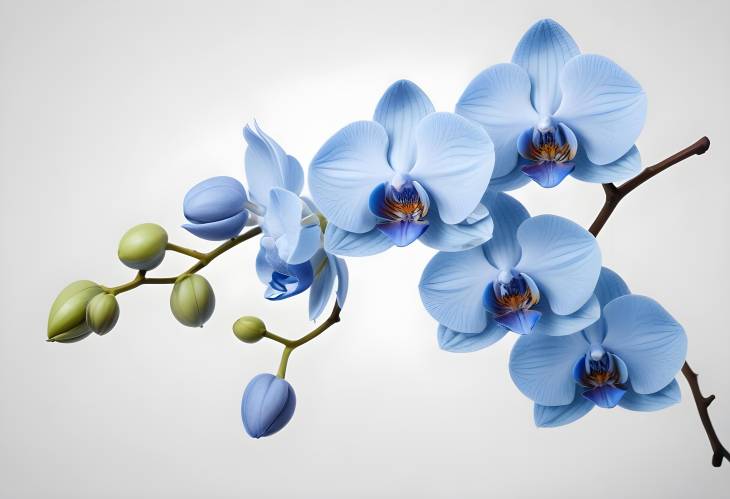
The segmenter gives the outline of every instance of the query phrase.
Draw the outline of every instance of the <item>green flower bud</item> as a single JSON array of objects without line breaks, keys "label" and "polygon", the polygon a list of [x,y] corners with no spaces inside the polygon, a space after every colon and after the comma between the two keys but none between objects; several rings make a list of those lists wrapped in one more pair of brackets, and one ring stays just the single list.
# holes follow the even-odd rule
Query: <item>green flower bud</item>
[{"label": "green flower bud", "polygon": [[49,314],[47,331],[49,341],[62,342],[70,342],[82,340],[92,332],[86,321],[86,309],[89,302],[96,296],[103,293],[103,289],[93,281],[81,280],[73,283],[64,288],[53,303]]},{"label": "green flower bud", "polygon": [[90,300],[86,309],[86,322],[92,331],[100,335],[103,335],[111,331],[116,324],[120,314],[118,303],[114,295],[107,293],[103,293],[97,295]]},{"label": "green flower bud", "polygon": [[215,305],[215,296],[212,288],[208,281],[200,275],[194,274],[186,274],[179,277],[176,281],[171,294],[170,301],[171,310],[176,319],[181,323],[190,327],[201,327],[212,316]]},{"label": "green flower bud", "polygon": [[120,241],[118,249],[118,257],[128,267],[139,270],[151,270],[158,266],[164,259],[166,248],[168,241],[168,235],[164,228],[156,224],[150,223],[144,223],[131,228],[124,234]]},{"label": "green flower bud", "polygon": [[233,331],[237,338],[242,341],[248,343],[254,343],[259,341],[264,335],[266,331],[266,327],[263,321],[257,317],[251,316],[245,316],[238,319],[233,325]]}]

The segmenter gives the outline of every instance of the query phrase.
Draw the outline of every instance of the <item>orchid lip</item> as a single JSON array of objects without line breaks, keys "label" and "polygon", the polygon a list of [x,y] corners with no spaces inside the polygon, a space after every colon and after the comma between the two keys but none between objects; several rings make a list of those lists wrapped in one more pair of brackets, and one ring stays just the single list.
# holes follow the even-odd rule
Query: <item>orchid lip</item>
[{"label": "orchid lip", "polygon": [[599,345],[592,345],[588,353],[578,359],[573,368],[573,376],[577,384],[586,389],[581,393],[583,397],[600,407],[611,408],[616,406],[627,390],[625,385],[628,381],[628,372],[624,363],[618,356],[606,351]]},{"label": "orchid lip", "polygon": [[578,144],[576,136],[571,129],[561,122],[555,122],[548,117],[542,119],[535,127],[525,130],[519,137],[517,143],[518,154],[528,162],[522,166],[522,171],[541,186],[548,188],[556,186],[575,169],[572,160],[576,157]]},{"label": "orchid lip", "polygon": [[378,217],[379,221],[376,225],[377,229],[390,238],[394,245],[401,247],[408,245],[420,237],[429,227],[427,217],[429,210],[429,197],[424,188],[417,182],[403,175],[398,175],[390,182],[385,182],[377,186],[370,195],[369,203],[370,211]]},{"label": "orchid lip", "polygon": [[527,275],[514,270],[506,271],[502,270],[496,280],[489,284],[485,290],[483,297],[483,305],[490,313],[494,314],[494,319],[497,323],[518,334],[529,334],[535,326],[538,320],[542,317],[542,312],[530,309],[539,302],[540,296],[536,283]]}]

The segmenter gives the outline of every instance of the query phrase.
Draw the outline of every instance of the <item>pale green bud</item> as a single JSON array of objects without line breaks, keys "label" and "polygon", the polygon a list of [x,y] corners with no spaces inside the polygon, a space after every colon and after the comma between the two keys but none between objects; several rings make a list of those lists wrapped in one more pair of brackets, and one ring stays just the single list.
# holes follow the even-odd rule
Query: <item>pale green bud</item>
[{"label": "pale green bud", "polygon": [[124,234],[120,241],[118,249],[118,257],[128,267],[139,270],[151,270],[158,266],[164,259],[166,248],[168,241],[168,235],[164,228],[156,224],[150,223],[144,223],[133,227]]},{"label": "pale green bud", "polygon": [[240,340],[247,343],[254,343],[259,341],[264,335],[266,331],[266,327],[263,321],[257,317],[251,316],[245,316],[238,319],[233,325],[233,331],[236,337]]},{"label": "pale green bud", "polygon": [[73,283],[64,288],[53,303],[49,314],[47,331],[49,341],[60,342],[71,342],[81,340],[92,332],[86,321],[86,309],[89,302],[96,296],[103,293],[103,289],[93,281],[81,280]]},{"label": "pale green bud", "polygon": [[212,288],[208,281],[200,275],[194,274],[186,274],[179,277],[176,281],[171,294],[170,301],[171,310],[176,319],[181,323],[190,327],[201,327],[212,316],[215,305],[215,296]]},{"label": "pale green bud", "polygon": [[91,299],[86,308],[86,321],[91,330],[100,335],[104,335],[113,329],[116,324],[119,317],[119,306],[115,296],[109,293],[103,293],[97,295]]}]

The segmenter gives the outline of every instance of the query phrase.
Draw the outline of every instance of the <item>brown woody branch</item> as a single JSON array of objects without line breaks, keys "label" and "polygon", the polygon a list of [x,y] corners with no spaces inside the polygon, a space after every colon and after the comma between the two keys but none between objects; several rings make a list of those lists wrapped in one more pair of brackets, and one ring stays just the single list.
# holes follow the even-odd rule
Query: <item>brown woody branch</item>
[{"label": "brown woody branch", "polygon": [[[611,183],[603,185],[605,200],[602,208],[589,230],[593,235],[597,236],[621,200],[632,191],[645,182],[672,166],[695,155],[703,154],[709,149],[710,143],[708,137],[702,137],[698,141],[686,148],[658,163],[645,169],[638,175],[632,179],[618,186]],[[712,463],[713,467],[720,467],[724,459],[730,460],[730,453],[722,444],[713,426],[708,410],[709,406],[715,399],[715,395],[703,396],[698,383],[698,377],[686,361],[681,369],[690,387],[701,421],[706,432],[713,452]]]}]

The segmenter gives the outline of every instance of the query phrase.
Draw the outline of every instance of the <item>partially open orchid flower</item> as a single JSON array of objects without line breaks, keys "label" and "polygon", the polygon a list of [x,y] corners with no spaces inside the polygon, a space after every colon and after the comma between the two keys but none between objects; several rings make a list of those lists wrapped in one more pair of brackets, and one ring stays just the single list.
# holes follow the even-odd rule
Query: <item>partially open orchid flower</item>
[{"label": "partially open orchid flower", "polygon": [[309,185],[316,203],[330,222],[325,237],[325,248],[329,252],[345,256],[365,256],[381,252],[393,246],[406,246],[419,239],[428,246],[445,251],[458,251],[479,245],[491,236],[492,222],[486,209],[480,202],[491,177],[494,160],[493,145],[487,133],[478,125],[456,114],[435,112],[432,103],[422,90],[411,81],[401,80],[390,86],[377,105],[373,121],[359,121],[346,126],[327,141],[312,161],[309,173]]},{"label": "partially open orchid flower", "polygon": [[253,127],[247,126],[244,130],[244,137],[247,143],[246,158],[246,173],[252,200],[250,208],[255,214],[263,230],[260,250],[256,262],[257,276],[266,286],[265,297],[270,300],[282,300],[309,290],[309,316],[312,321],[322,314],[333,291],[336,279],[338,284],[335,298],[342,308],[346,297],[348,282],[348,273],[345,261],[323,251],[323,237],[326,221],[312,201],[300,195],[304,179],[302,167],[294,157],[286,154],[281,146],[254,123]]},{"label": "partially open orchid flower", "polygon": [[630,410],[649,411],[661,409],[680,401],[680,391],[675,378],[686,358],[687,339],[683,329],[658,303],[647,297],[630,294],[628,287],[618,275],[607,268],[603,268],[595,292],[603,310],[601,319],[576,334],[558,337],[536,335],[520,337],[513,348],[510,360],[510,373],[517,387],[535,403],[534,417],[537,426],[559,426],[575,421],[589,412],[593,407],[612,408],[618,405]]},{"label": "partially open orchid flower", "polygon": [[456,112],[481,124],[489,134],[495,144],[496,162],[490,190],[510,190],[522,186],[531,179],[544,187],[555,187],[569,174],[580,180],[601,183],[615,182],[636,175],[641,167],[640,155],[634,144],[644,125],[647,106],[646,95],[636,80],[612,61],[600,55],[581,55],[577,45],[568,32],[554,20],[544,19],[532,26],[518,43],[510,64],[497,64],[483,71],[470,83],[456,106]]},{"label": "partially open orchid flower", "polygon": [[550,215],[531,217],[520,203],[506,194],[489,192],[483,201],[494,218],[495,226],[493,238],[481,246],[464,252],[438,253],[425,268],[419,287],[423,303],[429,313],[439,322],[438,337],[440,346],[448,351],[464,352],[486,347],[499,340],[509,331],[524,335],[567,335],[579,331],[597,320],[600,314],[597,298],[593,294],[601,266],[601,255],[595,238],[584,229],[567,219]]}]

